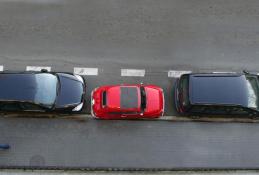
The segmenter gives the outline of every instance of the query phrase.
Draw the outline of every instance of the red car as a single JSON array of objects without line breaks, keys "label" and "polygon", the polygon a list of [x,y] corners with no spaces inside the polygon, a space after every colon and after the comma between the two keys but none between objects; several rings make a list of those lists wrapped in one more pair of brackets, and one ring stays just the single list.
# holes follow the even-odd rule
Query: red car
[{"label": "red car", "polygon": [[92,91],[91,98],[91,112],[94,117],[102,119],[127,119],[150,118],[157,118],[163,115],[164,111],[164,96],[162,88],[154,85],[148,85],[139,84],[135,85],[118,85],[104,86],[97,88]]}]

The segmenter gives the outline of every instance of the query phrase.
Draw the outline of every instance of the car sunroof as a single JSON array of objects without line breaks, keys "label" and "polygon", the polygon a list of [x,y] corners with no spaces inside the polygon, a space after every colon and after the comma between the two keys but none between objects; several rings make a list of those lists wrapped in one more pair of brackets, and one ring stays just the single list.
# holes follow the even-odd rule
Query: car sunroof
[{"label": "car sunroof", "polygon": [[120,89],[121,93],[120,102],[121,108],[125,109],[126,108],[137,108],[138,106],[138,89],[135,87],[121,87]]}]

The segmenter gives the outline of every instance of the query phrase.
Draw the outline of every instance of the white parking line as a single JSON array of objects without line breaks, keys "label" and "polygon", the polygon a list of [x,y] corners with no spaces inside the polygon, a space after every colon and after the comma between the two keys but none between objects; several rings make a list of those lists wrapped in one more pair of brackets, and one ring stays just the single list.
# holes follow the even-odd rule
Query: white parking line
[{"label": "white parking line", "polygon": [[0,65],[0,71],[3,71],[4,70],[4,66],[2,65]]},{"label": "white parking line", "polygon": [[178,78],[183,74],[191,73],[193,71],[185,71],[187,70],[183,71],[173,70],[169,70],[168,73],[168,77]]},{"label": "white parking line", "polygon": [[144,77],[145,75],[145,70],[143,69],[121,69],[121,76],[129,76],[140,77]]},{"label": "white parking line", "polygon": [[51,71],[51,67],[43,66],[27,66],[26,69],[26,71],[41,71],[43,69],[47,69],[45,70]]},{"label": "white parking line", "polygon": [[78,67],[74,67],[74,74],[83,75],[98,75],[98,68],[88,68]]}]

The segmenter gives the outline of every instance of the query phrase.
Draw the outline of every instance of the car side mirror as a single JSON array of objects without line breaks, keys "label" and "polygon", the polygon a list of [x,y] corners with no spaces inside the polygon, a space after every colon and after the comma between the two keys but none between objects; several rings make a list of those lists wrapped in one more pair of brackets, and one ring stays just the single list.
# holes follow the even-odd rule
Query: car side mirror
[{"label": "car side mirror", "polygon": [[250,72],[246,70],[243,70],[243,73],[246,74],[250,74]]},{"label": "car side mirror", "polygon": [[41,72],[45,73],[49,71],[46,69],[41,69]]}]

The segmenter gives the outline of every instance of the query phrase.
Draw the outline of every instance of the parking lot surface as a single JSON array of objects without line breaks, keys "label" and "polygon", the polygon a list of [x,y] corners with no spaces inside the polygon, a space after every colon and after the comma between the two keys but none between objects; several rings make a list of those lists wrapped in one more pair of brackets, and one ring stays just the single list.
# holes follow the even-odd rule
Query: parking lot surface
[{"label": "parking lot surface", "polygon": [[[173,89],[175,80],[182,72],[239,72],[245,69],[253,71],[258,70],[259,64],[259,34],[258,30],[259,4],[258,0],[199,0],[195,1],[179,0],[141,0],[137,1],[131,0],[52,0],[0,0],[0,70],[38,70],[42,67],[55,71],[68,71],[82,74],[86,78],[88,106],[86,113],[90,114],[90,93],[92,89],[105,84],[138,83],[142,82],[161,86],[165,92],[165,116],[177,115],[173,106]],[[93,168],[97,167],[106,168],[110,167],[129,168],[258,168],[259,164],[258,135],[259,125],[250,123],[215,123],[148,121],[99,121],[91,119],[84,122],[69,120],[14,118],[0,118],[1,133],[0,142],[12,144],[10,150],[0,152],[0,166],[87,167]]]}]

